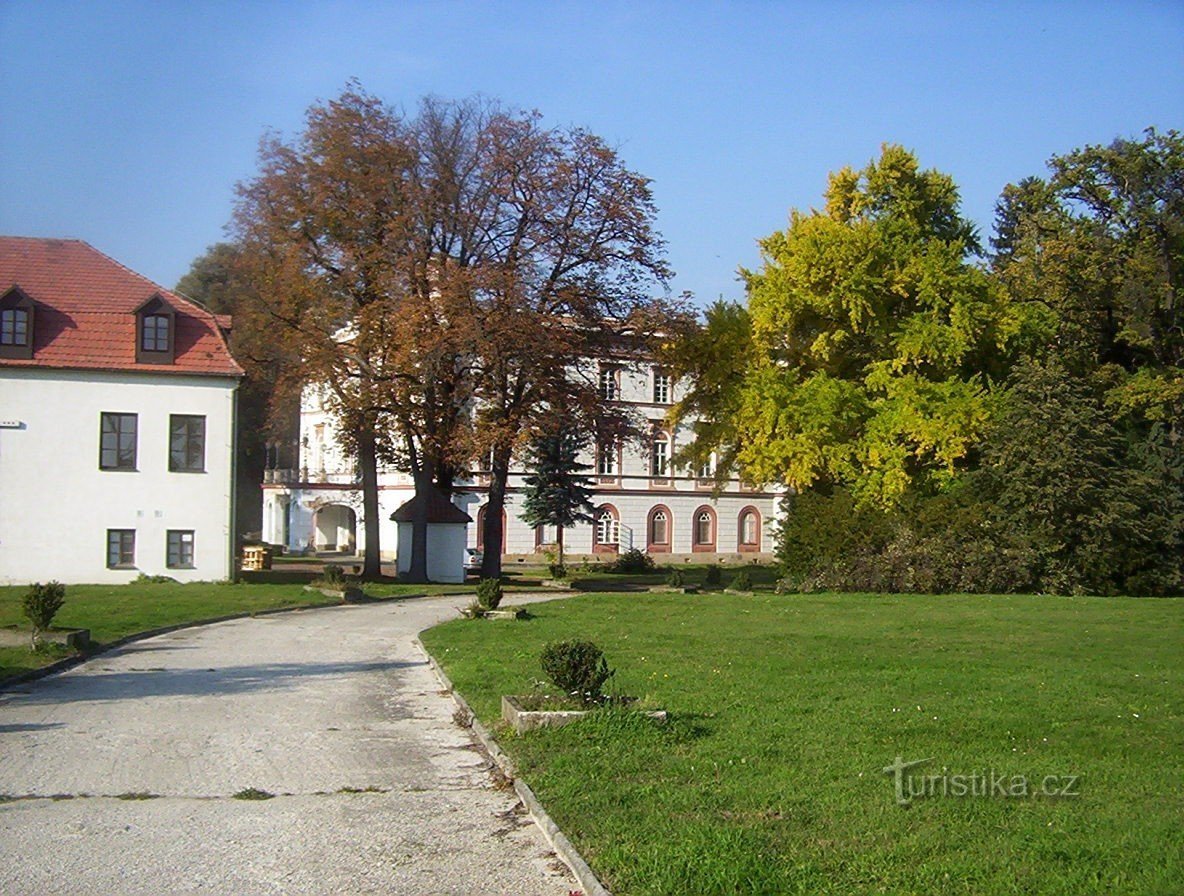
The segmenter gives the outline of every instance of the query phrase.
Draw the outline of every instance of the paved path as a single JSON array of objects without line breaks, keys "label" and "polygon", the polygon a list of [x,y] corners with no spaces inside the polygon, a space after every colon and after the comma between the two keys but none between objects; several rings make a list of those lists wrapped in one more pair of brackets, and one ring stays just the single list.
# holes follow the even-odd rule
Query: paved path
[{"label": "paved path", "polygon": [[[183,630],[131,645],[55,676],[0,693],[0,794],[35,797],[0,803],[0,893],[6,894],[401,894],[536,894],[564,896],[577,885],[520,806],[512,789],[498,789],[469,732],[452,723],[453,708],[414,642],[416,632],[453,615],[466,598],[450,597],[300,611]],[[231,797],[248,787],[278,795],[272,799],[249,802]]]}]

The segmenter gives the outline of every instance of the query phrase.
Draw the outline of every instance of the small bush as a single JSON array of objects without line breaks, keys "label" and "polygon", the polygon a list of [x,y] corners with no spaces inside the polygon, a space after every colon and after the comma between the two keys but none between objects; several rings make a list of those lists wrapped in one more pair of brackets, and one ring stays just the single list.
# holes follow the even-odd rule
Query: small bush
[{"label": "small bush", "polygon": [[476,592],[478,606],[483,610],[487,611],[497,609],[503,599],[502,584],[499,578],[483,578],[478,584]]},{"label": "small bush", "polygon": [[624,574],[641,574],[653,572],[655,568],[653,560],[648,554],[638,549],[633,548],[618,556],[612,567],[612,572]]},{"label": "small bush", "polygon": [[685,587],[685,577],[681,569],[675,568],[671,568],[668,573],[666,579],[667,586],[679,588]]},{"label": "small bush", "polygon": [[746,569],[740,569],[730,582],[729,588],[734,591],[747,592],[752,591],[752,580],[750,572]]},{"label": "small bush", "polygon": [[722,580],[721,575],[721,569],[717,564],[712,564],[707,567],[704,581],[706,585],[720,585]]},{"label": "small bush", "polygon": [[325,564],[322,573],[320,580],[325,587],[338,588],[344,586],[344,572],[343,567],[337,564]]},{"label": "small bush", "polygon": [[46,584],[34,583],[25,594],[22,604],[24,614],[32,623],[32,642],[35,647],[40,634],[49,628],[53,619],[65,601],[65,586],[55,581]]},{"label": "small bush", "polygon": [[553,562],[548,565],[549,574],[554,579],[561,580],[567,578],[568,574],[567,568],[563,563],[557,562]]},{"label": "small bush", "polygon": [[565,693],[577,698],[587,705],[603,701],[603,687],[615,672],[609,669],[601,649],[591,642],[581,641],[560,641],[545,646],[540,658],[542,669],[551,681]]},{"label": "small bush", "polygon": [[132,582],[134,584],[177,584],[177,580],[166,575],[148,575],[144,573],[140,573]]}]

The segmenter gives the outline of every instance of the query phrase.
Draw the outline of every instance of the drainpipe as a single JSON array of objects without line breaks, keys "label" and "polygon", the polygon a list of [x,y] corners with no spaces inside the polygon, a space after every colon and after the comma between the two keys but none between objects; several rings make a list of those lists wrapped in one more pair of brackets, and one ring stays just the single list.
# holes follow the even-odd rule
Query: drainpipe
[{"label": "drainpipe", "polygon": [[230,582],[237,583],[239,579],[237,560],[237,455],[238,437],[238,397],[242,379],[236,379],[230,397],[231,436],[230,445],[230,490],[229,513],[229,577]]}]

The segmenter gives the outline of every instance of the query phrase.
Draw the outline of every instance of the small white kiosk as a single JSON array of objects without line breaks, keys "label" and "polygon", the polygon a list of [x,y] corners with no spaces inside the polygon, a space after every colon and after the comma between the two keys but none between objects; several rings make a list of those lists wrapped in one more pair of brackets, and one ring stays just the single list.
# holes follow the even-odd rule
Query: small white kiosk
[{"label": "small white kiosk", "polygon": [[390,516],[397,525],[397,568],[399,575],[409,571],[411,562],[413,519],[421,501],[427,501],[427,540],[426,544],[427,574],[430,581],[440,583],[463,583],[465,579],[464,563],[467,540],[467,525],[472,521],[470,516],[455,505],[439,490],[431,488],[425,496],[416,496],[404,503]]}]

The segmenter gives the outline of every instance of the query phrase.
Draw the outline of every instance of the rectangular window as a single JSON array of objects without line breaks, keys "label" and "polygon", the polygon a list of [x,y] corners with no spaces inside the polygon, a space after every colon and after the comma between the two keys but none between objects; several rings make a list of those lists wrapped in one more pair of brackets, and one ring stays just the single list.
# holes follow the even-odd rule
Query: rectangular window
[{"label": "rectangular window", "polygon": [[170,415],[169,470],[175,472],[204,472],[205,417],[192,415]]},{"label": "rectangular window", "polygon": [[166,564],[168,568],[194,568],[194,532],[190,530],[167,530],[167,553]]},{"label": "rectangular window", "polygon": [[147,315],[143,318],[142,341],[142,351],[167,352],[169,348],[169,325],[170,321],[168,315]]},{"label": "rectangular window", "polygon": [[135,530],[127,529],[107,529],[107,568],[133,568],[135,561]]},{"label": "rectangular window", "polygon": [[601,397],[605,400],[617,400],[620,395],[620,391],[619,368],[613,367],[603,367],[600,369],[599,384]]},{"label": "rectangular window", "polygon": [[654,403],[663,404],[667,404],[671,402],[672,381],[670,376],[662,372],[654,371],[653,398]]},{"label": "rectangular window", "polygon": [[106,470],[135,470],[137,458],[137,415],[133,414],[103,412],[101,417],[100,468]]},{"label": "rectangular window", "polygon": [[28,311],[19,308],[0,311],[0,345],[19,346],[26,346],[28,342]]},{"label": "rectangular window", "polygon": [[652,445],[651,466],[651,476],[666,478],[669,473],[669,440],[663,433],[654,438]]},{"label": "rectangular window", "polygon": [[602,444],[598,447],[597,458],[597,471],[600,476],[615,476],[617,472],[617,454],[616,445],[611,444]]}]

